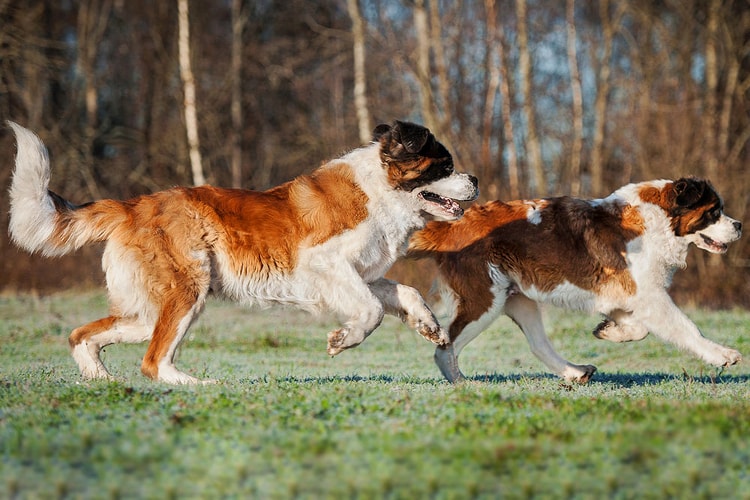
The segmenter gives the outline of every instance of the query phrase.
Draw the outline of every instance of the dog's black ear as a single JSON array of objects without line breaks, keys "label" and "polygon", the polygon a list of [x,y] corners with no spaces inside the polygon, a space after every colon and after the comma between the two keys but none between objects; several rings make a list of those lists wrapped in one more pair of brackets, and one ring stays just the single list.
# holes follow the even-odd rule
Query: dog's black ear
[{"label": "dog's black ear", "polygon": [[415,154],[420,152],[427,142],[430,136],[430,131],[425,127],[413,123],[400,121],[396,120],[392,128],[393,138],[403,145],[404,149],[409,153]]},{"label": "dog's black ear", "polygon": [[375,127],[373,132],[373,136],[372,141],[374,142],[378,142],[382,136],[391,131],[391,126],[387,124],[380,124]]},{"label": "dog's black ear", "polygon": [[702,199],[705,190],[706,184],[705,182],[692,178],[682,178],[674,181],[675,202],[677,206],[684,207],[690,207]]}]

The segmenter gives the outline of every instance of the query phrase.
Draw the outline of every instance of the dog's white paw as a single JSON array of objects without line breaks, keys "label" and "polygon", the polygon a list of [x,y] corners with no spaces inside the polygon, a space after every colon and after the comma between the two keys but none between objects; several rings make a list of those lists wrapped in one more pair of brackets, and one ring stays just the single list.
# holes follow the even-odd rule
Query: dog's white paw
[{"label": "dog's white paw", "polygon": [[592,332],[595,337],[599,339],[619,343],[643,340],[648,334],[648,329],[631,326],[626,327],[618,324],[614,321],[610,319],[604,319]]},{"label": "dog's white paw", "polygon": [[719,367],[726,367],[734,365],[738,363],[742,360],[742,356],[738,351],[720,346],[718,346],[707,352],[701,353],[701,357],[709,364]]},{"label": "dog's white paw", "polygon": [[346,327],[344,327],[333,331],[329,332],[327,339],[327,352],[330,356],[334,356],[345,350],[356,346],[363,342],[366,336],[364,333],[359,330]]},{"label": "dog's white paw", "polygon": [[437,324],[431,325],[422,324],[417,330],[424,338],[439,346],[444,346],[450,344],[450,338],[448,332],[438,325]]},{"label": "dog's white paw", "polygon": [[734,365],[738,363],[742,360],[742,356],[740,352],[733,349],[725,349],[723,353],[723,357],[724,361],[720,366],[728,367]]},{"label": "dog's white paw", "polygon": [[570,382],[585,384],[592,378],[597,369],[594,365],[571,365],[566,368],[561,377]]},{"label": "dog's white paw", "polygon": [[344,345],[344,340],[348,332],[345,328],[341,328],[336,330],[329,332],[327,338],[327,352],[331,357],[335,356],[347,348]]}]

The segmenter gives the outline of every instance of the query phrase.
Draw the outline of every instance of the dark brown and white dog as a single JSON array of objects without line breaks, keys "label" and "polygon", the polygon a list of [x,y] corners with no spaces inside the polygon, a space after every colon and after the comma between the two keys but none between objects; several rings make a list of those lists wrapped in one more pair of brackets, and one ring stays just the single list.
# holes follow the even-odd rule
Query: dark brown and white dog
[{"label": "dark brown and white dog", "polygon": [[526,336],[532,351],[552,372],[568,380],[587,382],[596,370],[593,366],[571,364],[554,350],[545,334],[538,303],[548,303],[564,308],[601,313],[606,317],[593,333],[596,337],[617,342],[640,340],[650,332],[716,366],[731,366],[741,360],[740,353],[709,341],[672,301],[667,292],[674,270],[686,266],[686,255],[690,244],[713,253],[725,253],[728,244],[741,237],[741,223],[724,214],[722,200],[708,181],[684,178],[675,181],[661,180],[624,186],[605,199],[585,200],[566,197],[510,202],[495,201],[468,209],[462,219],[454,222],[431,222],[411,238],[409,250],[411,256],[433,258],[436,262],[454,313],[449,325],[450,345],[437,347],[435,359],[444,376],[451,382],[464,378],[458,366],[459,352],[504,312],[518,324]]},{"label": "dark brown and white dog", "polygon": [[313,312],[329,311],[341,317],[345,326],[328,334],[328,354],[335,355],[362,342],[380,324],[384,313],[398,315],[404,322],[438,345],[449,340],[416,290],[382,278],[391,265],[404,250],[411,233],[424,225],[426,214],[445,219],[459,218],[463,211],[456,200],[474,200],[478,195],[476,177],[455,172],[451,155],[424,126],[399,121],[376,127],[373,142],[323,165],[314,172],[264,192],[210,187],[176,188],[124,201],[104,200],[76,206],[48,190],[50,167],[46,148],[35,134],[11,122],[19,144],[11,190],[10,233],[14,242],[27,251],[52,256],[69,253],[90,242],[106,242],[103,261],[110,302],[110,316],[74,329],[68,341],[83,378],[110,378],[98,354],[104,345],[151,340],[142,362],[142,372],[152,379],[175,384],[200,382],[196,378],[178,370],[174,364],[175,351],[212,292],[249,305],[291,305]]}]

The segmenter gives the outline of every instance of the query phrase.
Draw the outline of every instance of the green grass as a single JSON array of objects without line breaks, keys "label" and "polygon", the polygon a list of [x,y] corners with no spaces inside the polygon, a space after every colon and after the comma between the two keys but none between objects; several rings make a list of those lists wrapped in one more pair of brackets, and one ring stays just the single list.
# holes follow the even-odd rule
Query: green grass
[{"label": "green grass", "polygon": [[[394,320],[388,320],[362,346],[330,359],[325,353],[325,337],[334,323],[289,311],[252,311],[212,301],[183,346],[177,366],[196,376],[221,380],[216,386],[174,387],[148,381],[138,372],[145,345],[110,346],[103,357],[119,382],[81,382],[66,345],[70,329],[107,313],[103,295],[70,293],[40,298],[0,298],[0,498],[286,498],[290,497],[431,498],[750,498],[750,369],[747,362],[720,372],[651,337],[639,343],[612,344],[597,340],[589,333],[599,319],[555,310],[545,312],[553,343],[571,362],[596,364],[600,371],[587,386],[570,385],[546,374],[543,365],[531,355],[522,334],[504,317],[463,351],[460,365],[472,381],[455,387],[443,381],[432,361],[432,346]],[[750,312],[688,312],[708,336],[750,355]]]}]

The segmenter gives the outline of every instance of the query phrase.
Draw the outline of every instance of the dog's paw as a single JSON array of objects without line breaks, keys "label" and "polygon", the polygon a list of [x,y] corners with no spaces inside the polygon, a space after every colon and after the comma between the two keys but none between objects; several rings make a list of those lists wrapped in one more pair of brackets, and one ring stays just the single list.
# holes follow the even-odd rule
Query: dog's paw
[{"label": "dog's paw", "polygon": [[604,319],[592,332],[595,337],[599,339],[618,343],[636,341],[641,340],[647,336],[648,332],[645,328],[641,328],[633,326],[626,327],[618,324],[614,321],[610,319]]},{"label": "dog's paw", "polygon": [[355,347],[364,341],[367,335],[363,330],[348,326],[329,332],[328,339],[327,353],[331,356],[335,356],[344,350]]},{"label": "dog's paw", "polygon": [[738,363],[742,360],[742,355],[737,351],[733,349],[726,349],[723,355],[725,361],[721,366],[727,367],[734,365]]},{"label": "dog's paw", "polygon": [[417,330],[420,334],[428,340],[435,344],[439,346],[444,346],[450,344],[450,338],[448,332],[438,325],[431,326],[422,324]]},{"label": "dog's paw", "polygon": [[574,365],[567,368],[563,374],[563,378],[568,381],[582,384],[586,384],[593,376],[598,369],[592,365]]},{"label": "dog's paw", "polygon": [[345,328],[341,328],[336,330],[329,332],[327,338],[327,352],[331,357],[335,356],[347,348],[344,345],[344,341],[347,332]]},{"label": "dog's paw", "polygon": [[717,346],[716,348],[701,354],[701,357],[708,363],[717,367],[728,367],[737,364],[742,360],[742,356],[738,351],[721,346]]},{"label": "dog's paw", "polygon": [[452,345],[446,345],[448,346],[435,348],[434,359],[441,372],[448,382],[453,383],[458,383],[464,381],[465,377],[461,371],[460,371],[456,355]]}]

